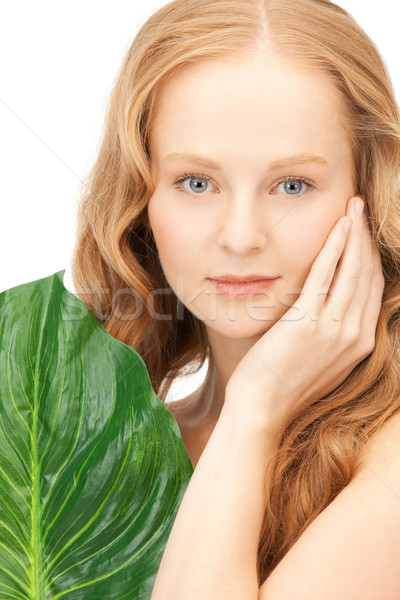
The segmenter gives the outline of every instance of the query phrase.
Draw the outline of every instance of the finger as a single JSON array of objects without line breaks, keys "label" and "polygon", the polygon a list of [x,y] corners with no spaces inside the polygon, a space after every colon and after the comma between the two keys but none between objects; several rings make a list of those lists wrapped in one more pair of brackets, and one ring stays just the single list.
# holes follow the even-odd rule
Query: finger
[{"label": "finger", "polygon": [[353,220],[353,225],[343,253],[340,260],[330,289],[329,298],[336,320],[343,322],[351,309],[359,314],[366,304],[369,293],[369,289],[372,277],[373,266],[372,255],[372,240],[365,213],[360,214],[357,209],[358,198],[353,198],[349,205],[348,211]]},{"label": "finger", "polygon": [[370,291],[363,311],[362,312],[360,326],[360,337],[371,351],[375,345],[376,329],[382,306],[382,299],[385,286],[385,280],[383,274],[381,260],[379,250],[373,245],[373,274],[370,286]]},{"label": "finger", "polygon": [[358,287],[352,302],[347,311],[347,318],[353,323],[355,327],[359,326],[360,330],[365,317],[365,311],[370,301],[371,287],[377,285],[380,291],[384,281],[380,256],[380,252],[373,241],[369,228],[366,226],[364,230],[363,239],[362,268]]},{"label": "finger", "polygon": [[340,258],[344,250],[349,233],[345,228],[346,223],[352,224],[351,219],[342,217],[334,226],[321,250],[317,256],[311,268],[302,290],[300,297],[295,304],[308,314],[314,318],[318,317],[318,298],[321,296],[325,297],[329,290]]}]

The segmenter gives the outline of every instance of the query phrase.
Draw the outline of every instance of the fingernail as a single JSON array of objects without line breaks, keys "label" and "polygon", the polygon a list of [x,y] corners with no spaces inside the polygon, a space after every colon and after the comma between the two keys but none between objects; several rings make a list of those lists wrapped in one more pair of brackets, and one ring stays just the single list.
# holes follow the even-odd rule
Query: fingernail
[{"label": "fingernail", "polygon": [[363,200],[358,200],[356,203],[356,209],[359,214],[362,215],[364,207],[364,203]]}]

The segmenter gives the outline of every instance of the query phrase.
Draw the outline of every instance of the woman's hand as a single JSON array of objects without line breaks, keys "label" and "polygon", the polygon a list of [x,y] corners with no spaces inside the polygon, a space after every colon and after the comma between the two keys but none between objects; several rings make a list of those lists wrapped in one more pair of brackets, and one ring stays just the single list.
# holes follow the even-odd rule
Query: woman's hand
[{"label": "woman's hand", "polygon": [[[273,430],[283,431],[292,419],[313,402],[325,396],[343,382],[355,367],[372,352],[375,345],[375,331],[381,307],[384,282],[379,253],[372,240],[365,215],[358,212],[356,205],[360,198],[352,198],[348,204],[346,215],[337,222],[313,264],[299,298],[277,323],[263,335],[238,364],[227,385],[224,404],[234,403],[244,407],[246,412],[254,408],[257,416]],[[344,224],[349,221],[350,216],[353,223],[349,235],[344,232]]]}]

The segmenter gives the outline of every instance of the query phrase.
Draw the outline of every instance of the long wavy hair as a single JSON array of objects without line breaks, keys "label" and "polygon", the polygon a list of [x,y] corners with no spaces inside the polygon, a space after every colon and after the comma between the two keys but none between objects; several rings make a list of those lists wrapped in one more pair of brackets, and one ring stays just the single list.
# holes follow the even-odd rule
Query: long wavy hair
[{"label": "long wavy hair", "polygon": [[385,285],[373,352],[359,364],[339,387],[309,407],[291,422],[284,433],[271,470],[270,489],[258,549],[258,576],[260,586],[306,528],[351,480],[360,464],[361,450],[367,439],[400,409],[400,203],[399,190],[400,136],[399,112],[389,75],[376,46],[348,13],[328,0],[174,0],[152,15],[138,33],[126,55],[111,94],[105,121],[104,131],[97,158],[84,182],[78,216],[78,231],[72,266],[72,278],[78,294],[109,334],[136,349],[145,362],[154,391],[163,403],[174,378],[184,373],[195,373],[209,359],[207,378],[211,375],[213,360],[204,324],[183,306],[170,288],[161,268],[154,238],[148,225],[147,206],[154,189],[149,158],[149,132],[158,93],[170,77],[200,61],[254,52],[279,54],[327,72],[345,101],[352,147],[357,194],[364,198],[371,232],[381,254]]}]

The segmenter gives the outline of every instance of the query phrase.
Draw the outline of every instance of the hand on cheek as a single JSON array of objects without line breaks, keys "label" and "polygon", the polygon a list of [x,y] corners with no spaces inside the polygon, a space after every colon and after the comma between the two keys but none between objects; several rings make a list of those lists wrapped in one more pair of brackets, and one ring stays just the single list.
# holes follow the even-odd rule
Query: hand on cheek
[{"label": "hand on cheek", "polygon": [[[384,282],[379,254],[372,241],[365,215],[357,207],[359,199],[351,198],[345,215],[336,222],[321,250],[313,263],[299,298],[277,323],[264,334],[239,363],[229,381],[226,390],[226,402],[247,410],[255,409],[258,419],[263,419],[267,428],[283,430],[293,418],[312,403],[326,395],[342,383],[354,368],[373,351],[377,321],[380,313]],[[346,233],[345,223],[350,223],[351,231]]]}]

